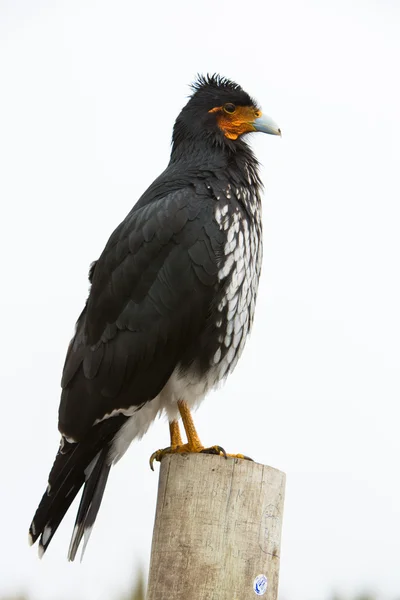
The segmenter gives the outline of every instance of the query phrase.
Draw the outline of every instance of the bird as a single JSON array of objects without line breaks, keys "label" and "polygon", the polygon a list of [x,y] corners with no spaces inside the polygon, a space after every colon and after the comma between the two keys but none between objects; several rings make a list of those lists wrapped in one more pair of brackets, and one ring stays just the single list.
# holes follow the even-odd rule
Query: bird
[{"label": "bird", "polygon": [[[247,133],[260,132],[281,136],[281,131],[273,120],[263,114],[259,105],[235,82],[218,74],[197,75],[187,103],[180,112],[173,127],[171,155],[168,165],[143,194],[112,234],[99,258],[89,268],[90,291],[67,351],[62,377],[58,424],[61,440],[48,480],[48,485],[29,528],[29,544],[38,543],[39,557],[43,556],[68,509],[83,486],[82,493],[68,552],[68,560],[73,561],[82,541],[82,557],[98,513],[111,467],[122,457],[133,440],[141,439],[158,415],[165,413],[169,421],[170,447],[155,451],[149,462],[160,461],[167,453],[206,452],[227,455],[220,446],[204,447],[199,439],[191,413],[208,393],[233,371],[242,352],[252,326],[262,261],[262,243],[261,182],[258,162],[246,139]],[[179,422],[181,418],[188,441],[183,443]]]}]

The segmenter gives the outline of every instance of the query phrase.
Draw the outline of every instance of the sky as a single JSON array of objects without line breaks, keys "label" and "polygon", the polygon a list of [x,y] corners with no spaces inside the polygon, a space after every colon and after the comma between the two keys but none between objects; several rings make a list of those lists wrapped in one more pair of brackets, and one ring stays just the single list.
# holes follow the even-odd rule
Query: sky
[{"label": "sky", "polygon": [[88,265],[99,256],[110,234],[169,160],[171,128],[189,93],[188,85],[198,73],[218,72],[239,82],[280,126],[283,139],[257,134],[250,141],[263,167],[264,262],[253,332],[238,366],[222,388],[208,395],[195,417],[204,444],[218,443],[230,451],[241,452],[287,473],[280,579],[280,600],[322,600],[335,590],[346,595],[370,588],[383,600],[400,598],[400,376],[400,234],[400,77],[400,4],[394,1],[255,0],[251,3],[221,0],[150,2],[75,0],[0,0],[0,192],[2,216],[0,226],[2,343],[0,349],[1,420],[0,427],[2,542],[0,548],[0,593],[27,591],[34,600],[105,600],[128,589],[138,565],[148,568],[158,477],[148,469],[148,458],[155,449],[168,445],[168,426],[160,419],[141,442],[133,445],[111,473],[100,513],[82,564],[67,564],[66,554],[76,512],[76,503],[64,520],[42,562],[27,544],[27,529],[44,489],[58,443],[57,420],[60,377],[67,345],[88,291]]}]

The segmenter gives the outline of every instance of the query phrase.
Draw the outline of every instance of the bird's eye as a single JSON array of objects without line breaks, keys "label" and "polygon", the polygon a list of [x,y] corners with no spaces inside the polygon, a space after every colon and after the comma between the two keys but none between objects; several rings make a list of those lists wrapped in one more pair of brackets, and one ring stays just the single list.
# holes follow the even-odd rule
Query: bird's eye
[{"label": "bird's eye", "polygon": [[234,113],[236,109],[235,105],[231,103],[226,103],[223,108],[225,112],[229,114],[233,114]]}]

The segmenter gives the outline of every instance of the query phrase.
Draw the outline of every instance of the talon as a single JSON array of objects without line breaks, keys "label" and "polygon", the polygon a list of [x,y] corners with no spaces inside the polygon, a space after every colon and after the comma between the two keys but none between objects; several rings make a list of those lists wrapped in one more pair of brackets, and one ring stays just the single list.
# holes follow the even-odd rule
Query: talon
[{"label": "talon", "polygon": [[163,459],[166,454],[202,453],[205,454],[213,454],[217,456],[223,456],[225,459],[230,458],[239,458],[242,460],[252,460],[250,457],[243,454],[227,454],[222,446],[211,446],[208,448],[204,448],[200,443],[192,444],[174,444],[165,448],[154,451],[149,460],[151,470],[154,471],[154,462],[155,460],[159,462]]},{"label": "talon", "polygon": [[227,458],[227,454],[225,450],[221,446],[215,445],[208,448],[201,449],[201,453],[204,453],[216,455],[221,455],[221,453],[224,458]]},{"label": "talon", "polygon": [[251,458],[243,454],[239,454],[241,453],[237,454],[227,454],[227,457],[233,458],[237,458],[243,460],[247,460],[253,462],[255,461]]},{"label": "talon", "polygon": [[149,464],[152,471],[154,471],[154,468],[153,463],[156,457],[158,451],[154,451],[149,460]]},{"label": "talon", "polygon": [[154,470],[154,465],[153,467],[154,460],[156,460],[160,463],[164,455],[168,453],[173,448],[169,447],[168,447],[164,449],[160,449],[154,452],[151,456],[149,460],[150,467],[153,472]]}]

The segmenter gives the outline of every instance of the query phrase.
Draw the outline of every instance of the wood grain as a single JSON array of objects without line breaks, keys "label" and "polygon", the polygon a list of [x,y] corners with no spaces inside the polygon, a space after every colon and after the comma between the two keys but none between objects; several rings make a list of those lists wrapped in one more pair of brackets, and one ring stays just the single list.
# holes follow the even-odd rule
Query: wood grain
[{"label": "wood grain", "polygon": [[153,537],[148,590],[148,600],[250,600],[259,597],[253,588],[256,576],[265,575],[267,579],[266,592],[260,596],[265,600],[277,600],[280,556],[280,548],[285,482],[285,474],[275,469],[249,461],[203,454],[165,455],[161,464],[157,506]]}]

